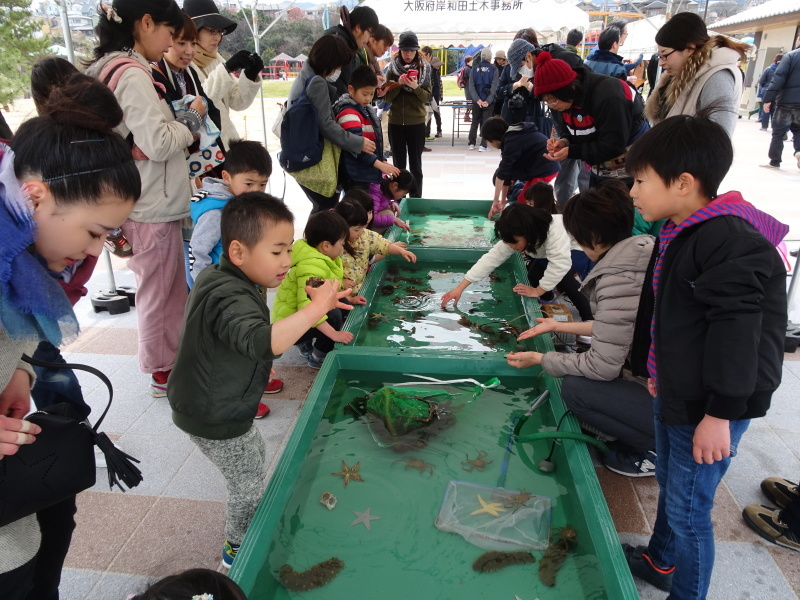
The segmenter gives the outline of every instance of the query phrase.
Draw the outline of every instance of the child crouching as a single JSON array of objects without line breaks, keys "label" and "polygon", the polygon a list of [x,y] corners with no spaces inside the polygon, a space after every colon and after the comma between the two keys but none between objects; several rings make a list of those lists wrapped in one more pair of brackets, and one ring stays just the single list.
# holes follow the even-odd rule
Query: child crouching
[{"label": "child crouching", "polygon": [[369,255],[383,255],[392,254],[401,255],[407,262],[416,262],[416,256],[397,243],[391,243],[385,238],[376,232],[366,229],[370,219],[370,215],[359,202],[351,200],[343,200],[333,210],[345,220],[349,228],[348,246],[342,255],[344,286],[352,288],[353,295],[347,300],[354,304],[366,305],[367,301],[365,297],[357,294],[369,268]]},{"label": "child crouching", "polygon": [[174,367],[168,383],[168,396],[175,423],[221,471],[227,482],[228,495],[222,563],[230,567],[263,493],[265,485],[265,448],[263,439],[253,423],[262,394],[270,375],[272,360],[294,344],[310,327],[331,310],[350,307],[337,301],[348,293],[337,293],[338,282],[325,282],[320,288],[304,290],[309,299],[302,308],[279,323],[270,326],[270,315],[257,287],[277,287],[289,271],[294,230],[292,212],[279,200],[264,193],[252,192],[230,199],[221,213],[221,228],[224,250],[219,264],[208,267],[199,274],[189,298],[185,314],[185,323]]},{"label": "child crouching", "polygon": [[[292,245],[291,269],[278,288],[274,304],[275,324],[307,306],[312,301],[306,293],[308,279],[312,277],[341,281],[343,277],[342,261],[340,256],[344,250],[349,234],[349,227],[342,217],[331,211],[313,213],[306,224],[305,239],[298,240]],[[341,309],[334,307],[310,326],[297,343],[301,355],[307,358],[309,367],[319,369],[325,357],[333,348],[335,342],[348,343],[353,339],[353,333],[341,331],[344,318]]]}]

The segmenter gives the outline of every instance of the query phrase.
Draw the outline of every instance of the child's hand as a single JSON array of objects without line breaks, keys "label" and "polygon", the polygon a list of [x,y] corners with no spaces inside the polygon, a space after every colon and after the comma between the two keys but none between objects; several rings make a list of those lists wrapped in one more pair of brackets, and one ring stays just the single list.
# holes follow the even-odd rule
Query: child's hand
[{"label": "child's hand", "polygon": [[506,355],[507,364],[513,367],[522,369],[541,364],[543,354],[538,352],[513,352]]},{"label": "child's hand", "polygon": [[344,289],[351,288],[355,287],[355,281],[351,279],[347,278],[343,278],[341,283],[341,287]]},{"label": "child's hand", "polygon": [[416,263],[417,258],[416,255],[411,252],[404,249],[401,249],[400,253],[399,253],[407,262],[411,262]]},{"label": "child's hand", "polygon": [[354,335],[350,332],[344,331],[336,331],[328,337],[335,342],[344,343],[346,344],[349,343],[354,339]]},{"label": "child's hand", "polygon": [[446,293],[442,298],[441,306],[445,308],[451,300],[454,301],[454,307],[457,307],[458,301],[460,300],[462,293],[458,288],[456,288]]},{"label": "child's hand", "polygon": [[403,249],[405,249],[407,248],[407,244],[405,242],[399,241],[397,242],[393,242],[393,244]]},{"label": "child's hand", "polygon": [[716,461],[720,461],[724,457],[730,457],[730,428],[728,420],[720,419],[706,414],[695,430],[693,440],[693,458],[697,464],[712,464]]},{"label": "child's hand", "polygon": [[360,305],[365,305],[367,304],[367,300],[364,296],[360,295],[355,295],[357,296],[353,296],[348,299],[351,304]]},{"label": "child's hand", "polygon": [[395,216],[394,220],[394,224],[398,227],[407,231],[410,231],[410,227],[403,221]]},{"label": "child's hand", "polygon": [[537,318],[536,320],[538,324],[532,328],[521,333],[517,340],[520,341],[538,336],[539,335],[556,331],[557,327],[557,322],[552,318]]},{"label": "child's hand", "polygon": [[399,207],[395,202],[391,202],[389,206],[389,209],[397,216],[399,216],[400,212],[400,208]]},{"label": "child's hand", "polygon": [[340,299],[348,297],[353,291],[349,288],[343,291],[337,291],[339,287],[339,281],[334,279],[332,280],[326,280],[321,286],[316,288],[309,286],[305,286],[305,291],[312,302],[320,302],[324,304],[326,309],[325,314],[336,307],[345,310],[352,310],[353,307],[349,304],[340,302]]},{"label": "child's hand", "polygon": [[374,166],[383,173],[388,175],[391,177],[396,177],[401,171],[395,166],[383,161],[375,161]]},{"label": "child's hand", "polygon": [[522,284],[516,284],[512,291],[520,295],[535,298],[541,297],[547,291],[540,287],[534,287]]}]

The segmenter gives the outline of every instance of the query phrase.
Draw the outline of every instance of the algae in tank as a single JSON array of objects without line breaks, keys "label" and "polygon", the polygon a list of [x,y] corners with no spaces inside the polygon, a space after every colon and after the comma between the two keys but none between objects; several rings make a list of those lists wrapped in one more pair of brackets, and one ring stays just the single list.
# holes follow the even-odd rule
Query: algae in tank
[{"label": "algae in tank", "polygon": [[502,353],[527,349],[527,344],[515,341],[520,332],[529,329],[520,297],[512,291],[516,282],[511,261],[500,267],[486,280],[471,285],[463,294],[457,307],[441,308],[442,296],[461,282],[464,275],[472,265],[466,262],[443,263],[419,261],[414,265],[394,262],[390,263],[371,300],[365,317],[354,342],[354,346],[409,347],[455,350],[486,351]]},{"label": "algae in tank", "polygon": [[494,222],[486,218],[486,212],[480,213],[473,211],[467,213],[451,214],[443,210],[440,214],[411,214],[407,220],[411,231],[400,234],[399,241],[405,241],[412,246],[434,246],[468,248],[490,248],[495,242]]},{"label": "algae in tank", "polygon": [[[510,457],[504,488],[518,492],[505,498],[490,495],[472,498],[476,514],[480,512],[481,500],[494,510],[474,516],[491,522],[493,511],[505,516],[530,505],[531,494],[552,499],[552,526],[564,527],[568,522],[583,540],[564,560],[552,589],[539,580],[539,563],[546,556],[544,550],[490,554],[457,534],[439,530],[434,526],[450,481],[468,481],[488,489],[497,486],[512,420],[521,417],[539,393],[536,379],[514,378],[513,384],[483,391],[476,399],[472,384],[430,387],[438,393],[437,402],[454,417],[448,427],[414,430],[399,444],[383,443],[392,436],[375,436],[372,424],[359,417],[369,395],[386,385],[410,381],[398,373],[342,371],[332,388],[324,417],[320,422],[274,536],[265,553],[265,562],[253,600],[297,598],[344,599],[378,597],[382,600],[407,600],[412,597],[446,600],[484,600],[488,598],[585,598],[604,599],[603,578],[585,526],[580,516],[572,482],[528,470],[514,453]],[[350,469],[358,462],[363,481],[345,486],[341,474],[343,461]],[[555,423],[547,406],[530,417],[536,428],[552,428]],[[325,493],[336,495],[337,503],[331,511],[319,501]],[[454,379],[453,373],[432,376],[442,379]]]}]

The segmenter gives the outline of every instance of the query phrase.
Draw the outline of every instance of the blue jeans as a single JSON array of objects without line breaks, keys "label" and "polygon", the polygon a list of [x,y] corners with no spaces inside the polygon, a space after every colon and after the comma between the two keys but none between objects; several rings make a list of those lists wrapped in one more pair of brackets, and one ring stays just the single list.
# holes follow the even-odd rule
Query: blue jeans
[{"label": "blue jeans", "polygon": [[673,582],[668,600],[706,599],[713,568],[715,550],[711,511],[717,486],[728,468],[742,436],[749,425],[750,420],[730,421],[731,456],[710,464],[696,464],[692,454],[695,425],[665,425],[661,420],[660,400],[654,398],[655,433],[657,458],[656,477],[659,487],[658,509],[653,533],[649,543],[647,553],[656,565],[666,569],[675,566]]},{"label": "blue jeans", "polygon": [[[31,396],[38,410],[59,403],[68,403],[78,415],[79,420],[85,420],[91,412],[91,408],[84,400],[80,384],[74,372],[70,369],[54,369],[35,366],[36,382],[31,392]],[[58,348],[46,341],[39,344],[32,358],[45,362],[62,364],[66,362]]]}]

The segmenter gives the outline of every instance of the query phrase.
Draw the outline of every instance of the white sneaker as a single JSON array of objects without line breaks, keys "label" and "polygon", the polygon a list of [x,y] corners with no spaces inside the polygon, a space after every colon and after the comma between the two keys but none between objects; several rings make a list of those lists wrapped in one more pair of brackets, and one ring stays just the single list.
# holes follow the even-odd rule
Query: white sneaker
[{"label": "white sneaker", "polygon": [[794,156],[797,160],[797,165],[799,169],[800,167],[800,151],[799,151],[795,153]]},{"label": "white sneaker", "polygon": [[480,146],[479,148],[479,152],[488,152],[489,150],[489,148],[488,147]]},{"label": "white sneaker", "polygon": [[468,150],[473,150],[475,149],[475,145],[473,144],[469,144],[468,146]]}]

